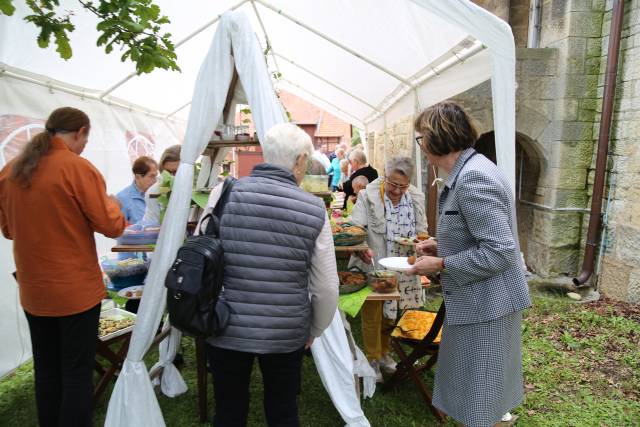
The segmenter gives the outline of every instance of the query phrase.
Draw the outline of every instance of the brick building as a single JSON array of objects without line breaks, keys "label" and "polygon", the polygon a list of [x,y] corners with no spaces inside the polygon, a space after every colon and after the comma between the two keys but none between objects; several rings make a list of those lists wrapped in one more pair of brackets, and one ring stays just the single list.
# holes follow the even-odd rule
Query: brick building
[{"label": "brick building", "polygon": [[[287,91],[281,90],[279,93],[280,99],[290,116],[290,121],[299,126],[309,134],[316,149],[324,149],[327,154],[333,152],[338,144],[343,142],[350,145],[352,130],[351,125],[328,112]],[[255,164],[261,163],[263,159],[259,147],[251,148],[236,149],[235,156],[237,162],[236,171],[237,176],[245,176],[249,174]],[[236,117],[236,124],[244,124],[249,125],[249,131],[253,135],[253,127],[251,122],[243,122],[244,116],[240,114]]]}]

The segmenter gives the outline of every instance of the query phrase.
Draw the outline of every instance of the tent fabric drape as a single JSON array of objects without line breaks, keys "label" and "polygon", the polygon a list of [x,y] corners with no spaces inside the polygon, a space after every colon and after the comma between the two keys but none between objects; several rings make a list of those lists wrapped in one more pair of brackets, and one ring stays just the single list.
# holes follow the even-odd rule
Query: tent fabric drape
[{"label": "tent fabric drape", "polygon": [[170,328],[172,332],[159,344],[159,361],[150,369],[150,373],[157,369],[162,368],[162,373],[160,377],[153,380],[153,385],[160,385],[162,393],[168,397],[175,397],[185,393],[188,389],[187,385],[173,362],[183,334],[178,330],[174,328],[167,322],[164,326],[163,331]]},{"label": "tent fabric drape", "polygon": [[105,426],[165,426],[164,421],[142,358],[151,344],[165,307],[166,290],[164,286],[164,278],[184,238],[193,182],[194,164],[196,159],[205,148],[222,113],[233,72],[233,59],[231,55],[230,30],[223,19],[200,69],[193,94],[193,105],[188,121],[185,139],[181,152],[181,161],[173,184],[171,196],[145,286],[145,296],[140,304],[137,321],[134,329],[128,354],[121,373],[117,381],[108,407]]}]

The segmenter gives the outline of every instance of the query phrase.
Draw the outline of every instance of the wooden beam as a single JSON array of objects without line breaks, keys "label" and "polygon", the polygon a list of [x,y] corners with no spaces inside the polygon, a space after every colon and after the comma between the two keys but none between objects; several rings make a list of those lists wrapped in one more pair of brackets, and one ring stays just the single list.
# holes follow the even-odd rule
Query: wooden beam
[{"label": "wooden beam", "polygon": [[208,143],[207,149],[213,149],[233,147],[246,147],[261,146],[258,140],[241,141],[229,140],[213,140]]},{"label": "wooden beam", "polygon": [[233,99],[233,97],[239,77],[234,64],[234,69],[232,78],[227,95],[223,111],[223,122],[226,123],[229,118],[229,114],[232,113],[230,110]]}]

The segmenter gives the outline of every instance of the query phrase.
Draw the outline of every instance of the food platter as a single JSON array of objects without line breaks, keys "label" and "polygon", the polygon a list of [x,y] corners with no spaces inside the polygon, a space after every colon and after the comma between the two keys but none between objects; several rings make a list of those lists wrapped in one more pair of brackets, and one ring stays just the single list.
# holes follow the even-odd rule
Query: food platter
[{"label": "food platter", "polygon": [[362,227],[345,222],[345,223],[338,225],[337,224],[332,226],[332,232],[335,246],[351,246],[359,244],[365,241],[367,236],[366,230]]},{"label": "food platter", "polygon": [[413,247],[418,242],[414,241],[418,239],[414,239],[405,237],[395,237],[393,241],[401,245],[409,246]]},{"label": "food platter", "polygon": [[418,232],[417,236],[413,237],[398,237],[394,238],[394,241],[399,244],[409,246],[415,246],[415,244],[419,243],[422,241],[429,239],[429,235],[425,232]]},{"label": "food platter", "polygon": [[100,319],[98,336],[101,341],[106,341],[126,333],[132,330],[134,326],[136,318],[136,315],[125,310],[113,308],[100,312]]},{"label": "food platter", "polygon": [[141,299],[144,288],[144,286],[142,285],[138,285],[136,286],[131,286],[120,290],[117,294],[118,296],[132,300],[136,300]]},{"label": "food platter", "polygon": [[379,264],[388,270],[394,271],[403,272],[409,271],[412,267],[409,263],[407,257],[390,257],[384,258],[379,260]]},{"label": "food platter", "polygon": [[360,271],[349,271],[345,272],[338,272],[339,280],[339,294],[346,294],[356,292],[366,286],[367,282],[367,275]]},{"label": "food platter", "polygon": [[[436,317],[436,313],[426,311],[414,310],[408,310],[404,314],[391,334],[393,337],[406,338],[414,340],[422,340],[429,331]],[[442,332],[441,328],[434,342],[440,342]]]}]

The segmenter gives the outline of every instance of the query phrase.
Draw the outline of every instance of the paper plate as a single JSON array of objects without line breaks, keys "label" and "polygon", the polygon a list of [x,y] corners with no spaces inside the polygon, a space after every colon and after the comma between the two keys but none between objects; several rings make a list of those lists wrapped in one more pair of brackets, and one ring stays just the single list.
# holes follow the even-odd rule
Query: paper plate
[{"label": "paper plate", "polygon": [[142,285],[140,286],[133,286],[122,289],[118,292],[118,296],[132,300],[136,300],[141,299],[142,293],[144,290],[144,286]]},{"label": "paper plate", "polygon": [[412,267],[408,262],[406,257],[391,257],[387,258],[379,259],[379,264],[383,266],[385,269],[394,271],[405,272],[411,269]]}]

